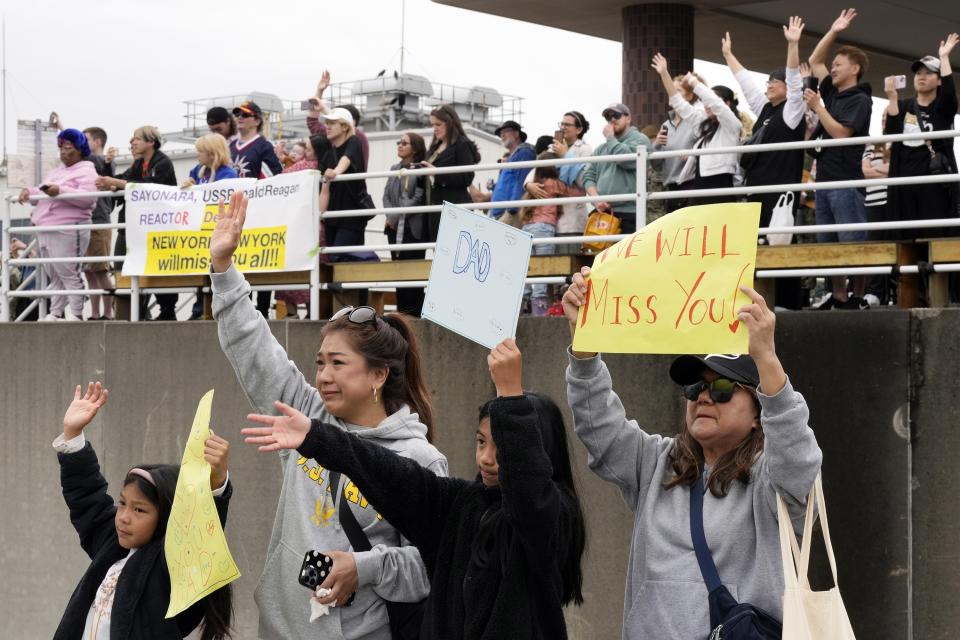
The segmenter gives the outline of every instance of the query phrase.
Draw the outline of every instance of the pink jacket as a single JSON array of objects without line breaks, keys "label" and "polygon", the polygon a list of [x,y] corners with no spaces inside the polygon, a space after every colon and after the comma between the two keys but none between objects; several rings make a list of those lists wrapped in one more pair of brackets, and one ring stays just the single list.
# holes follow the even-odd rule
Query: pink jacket
[{"label": "pink jacket", "polygon": [[[41,200],[35,206],[31,215],[31,220],[35,226],[47,226],[77,223],[90,223],[92,212],[96,204],[96,199],[60,200],[55,198]],[[61,166],[51,171],[44,181],[44,185],[56,184],[63,195],[80,192],[97,191],[95,183],[97,175],[93,162],[83,160],[69,167]],[[27,190],[32,195],[42,194],[38,187],[32,187]]]}]

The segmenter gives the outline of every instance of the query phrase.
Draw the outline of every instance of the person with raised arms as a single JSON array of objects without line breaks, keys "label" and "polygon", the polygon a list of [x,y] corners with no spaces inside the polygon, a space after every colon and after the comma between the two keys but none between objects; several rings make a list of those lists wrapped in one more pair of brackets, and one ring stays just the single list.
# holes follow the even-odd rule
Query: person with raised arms
[{"label": "person with raised arms", "polygon": [[481,406],[475,438],[478,474],[471,480],[439,477],[411,461],[321,420],[311,418],[281,402],[274,403],[282,417],[250,414],[249,420],[266,425],[242,429],[248,443],[260,445],[260,451],[291,451],[349,475],[371,503],[419,548],[429,571],[432,588],[419,638],[423,640],[494,639],[529,639],[560,640],[567,637],[562,606],[583,601],[581,560],[586,540],[583,515],[573,480],[565,427],[559,408],[546,394],[522,391],[522,354],[511,337],[494,347],[486,359],[498,397]]},{"label": "person with raised arms", "polygon": [[[628,507],[635,513],[624,606],[623,639],[685,640],[707,637],[711,630],[712,606],[694,551],[690,522],[692,491],[702,491],[702,522],[706,541],[723,585],[736,600],[756,606],[781,620],[784,579],[781,560],[776,497],[778,493],[787,505],[795,526],[802,526],[807,496],[821,468],[822,453],[808,424],[809,413],[804,397],[795,391],[777,356],[774,341],[776,316],[753,289],[740,287],[752,302],[739,308],[737,317],[749,331],[749,355],[680,356],[672,362],[669,373],[686,400],[686,414],[676,437],[648,433],[626,415],[625,409],[613,387],[610,374],[599,354],[568,350],[567,391],[576,434],[587,449],[589,466],[597,475],[618,487]],[[586,303],[588,267],[572,275],[572,283],[562,301],[574,337],[580,308]]]},{"label": "person with raised arms", "polygon": [[[402,314],[379,315],[370,307],[344,308],[321,329],[315,386],[310,385],[277,341],[249,298],[250,286],[232,262],[246,218],[247,196],[236,190],[227,209],[222,202],[211,240],[213,309],[222,348],[254,409],[260,413],[272,412],[275,400],[386,450],[392,450],[437,475],[447,475],[447,460],[431,443],[433,409],[422,371],[420,350],[410,323]],[[313,458],[280,451],[283,479],[266,564],[254,596],[260,613],[258,638],[270,639],[290,638],[391,640],[386,602],[421,602],[429,593],[429,579],[418,549],[406,543],[388,519],[383,519],[346,476],[333,483],[330,470]],[[310,593],[297,582],[304,553],[311,550],[320,551],[333,559],[333,570],[320,586],[332,590],[320,603],[338,605],[311,624]],[[373,548],[368,551],[354,551],[340,523],[347,508],[362,528]]]}]

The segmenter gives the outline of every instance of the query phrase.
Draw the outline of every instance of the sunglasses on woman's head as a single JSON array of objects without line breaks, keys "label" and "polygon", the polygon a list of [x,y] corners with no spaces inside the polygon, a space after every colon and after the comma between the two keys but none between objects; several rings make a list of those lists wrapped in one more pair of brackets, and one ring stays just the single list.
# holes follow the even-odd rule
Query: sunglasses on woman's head
[{"label": "sunglasses on woman's head", "polygon": [[350,322],[356,324],[375,323],[377,318],[377,314],[376,310],[369,306],[358,306],[360,307],[347,306],[331,316],[330,321],[335,321],[346,316]]},{"label": "sunglasses on woman's head", "polygon": [[714,402],[721,403],[725,403],[730,401],[737,387],[744,387],[741,383],[725,378],[718,378],[710,382],[703,380],[697,382],[683,387],[683,396],[688,400],[696,402],[700,395],[705,389],[709,389],[709,395]]}]

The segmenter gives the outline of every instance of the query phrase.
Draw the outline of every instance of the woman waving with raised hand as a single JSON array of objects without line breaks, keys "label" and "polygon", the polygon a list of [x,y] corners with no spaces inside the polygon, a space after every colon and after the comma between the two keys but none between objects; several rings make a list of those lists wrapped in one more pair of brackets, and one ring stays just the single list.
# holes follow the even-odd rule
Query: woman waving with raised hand
[{"label": "woman waving with raised hand", "polygon": [[420,636],[421,640],[495,639],[528,639],[559,640],[567,637],[562,606],[582,601],[580,564],[585,542],[583,515],[573,482],[565,429],[559,408],[546,395],[521,389],[522,356],[513,339],[507,339],[491,350],[487,362],[499,396],[481,407],[475,438],[478,474],[472,481],[438,477],[412,462],[320,420],[311,418],[280,402],[275,403],[282,416],[250,415],[249,419],[265,426],[242,429],[248,443],[260,445],[261,452],[296,449],[301,457],[313,457],[322,465],[348,474],[368,500],[420,550],[429,571],[431,588]]},{"label": "woman waving with raised hand", "polygon": [[[397,452],[430,475],[447,475],[446,458],[430,443],[434,412],[422,372],[420,349],[409,321],[401,314],[378,315],[371,307],[349,307],[336,314],[320,330],[315,386],[307,382],[249,299],[250,286],[232,263],[246,217],[247,199],[242,191],[234,192],[228,209],[222,203],[211,241],[213,308],[222,348],[252,406],[260,413],[272,412],[275,399],[377,449]],[[354,477],[332,477],[329,467],[313,458],[280,451],[283,481],[266,564],[254,596],[260,611],[259,638],[298,638],[387,640],[391,638],[386,602],[419,602],[429,594],[429,580],[419,552],[355,490]],[[331,593],[321,600],[323,604],[338,603],[331,613],[310,623],[310,594],[297,582],[304,553],[315,549],[333,558]],[[358,522],[373,548],[367,551],[354,550],[340,523],[344,508]]]}]

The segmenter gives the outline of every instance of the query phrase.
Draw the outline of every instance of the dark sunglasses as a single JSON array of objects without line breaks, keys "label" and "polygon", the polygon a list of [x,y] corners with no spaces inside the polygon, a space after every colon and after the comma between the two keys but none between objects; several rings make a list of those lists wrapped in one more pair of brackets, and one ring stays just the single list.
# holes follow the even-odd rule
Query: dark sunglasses
[{"label": "dark sunglasses", "polygon": [[329,318],[331,322],[335,321],[346,316],[350,322],[355,324],[376,323],[377,318],[377,314],[376,310],[369,306],[358,306],[360,307],[346,306]]},{"label": "dark sunglasses", "polygon": [[726,378],[718,378],[710,382],[702,380],[690,385],[683,386],[683,396],[688,400],[696,402],[700,395],[705,389],[709,389],[709,395],[714,402],[721,403],[729,402],[738,387],[750,390],[740,383]]},{"label": "dark sunglasses", "polygon": [[624,114],[622,114],[615,112],[603,116],[606,121],[609,122],[615,121],[619,120],[622,116]]}]

